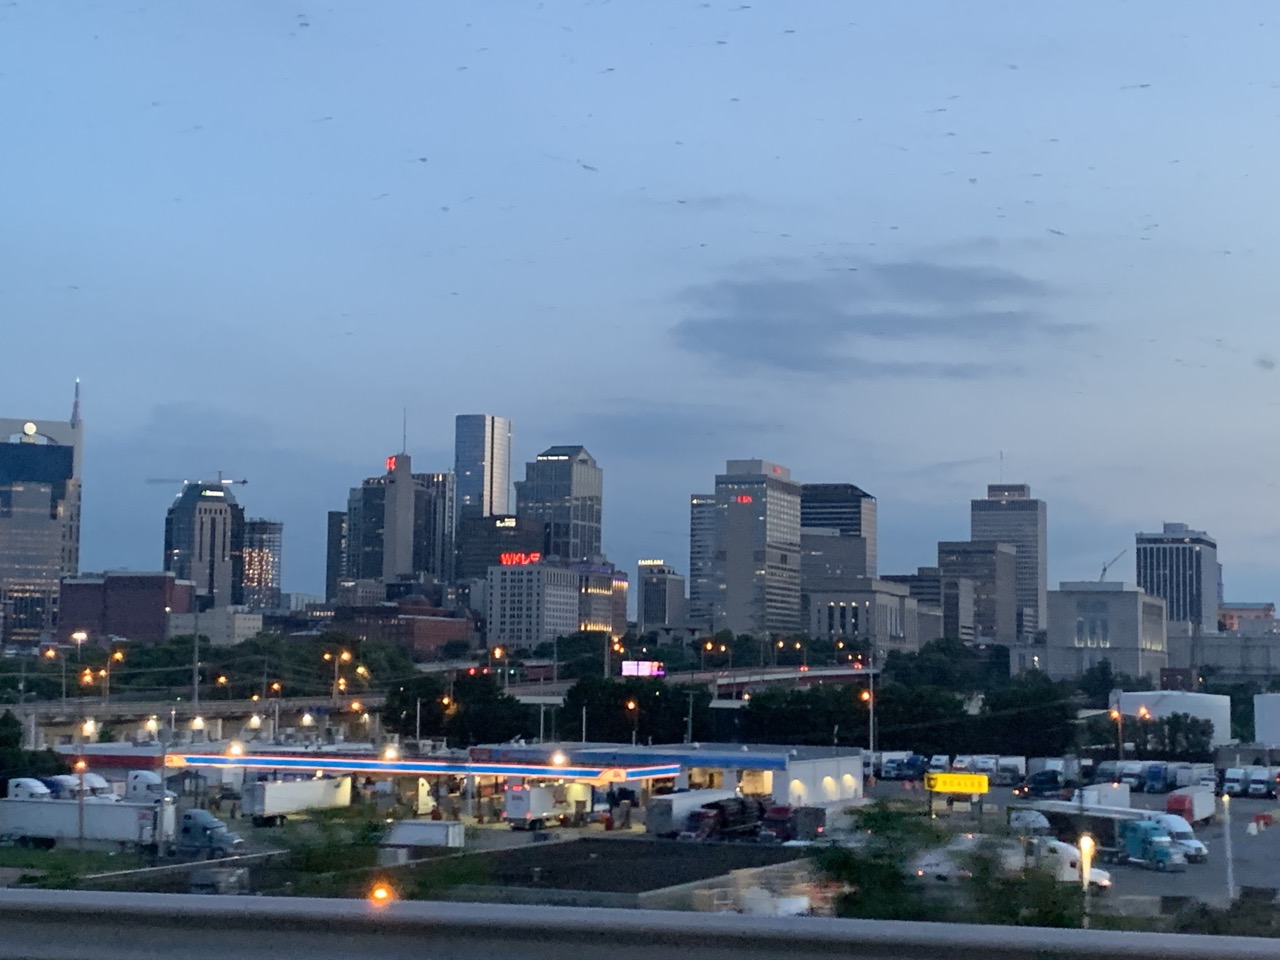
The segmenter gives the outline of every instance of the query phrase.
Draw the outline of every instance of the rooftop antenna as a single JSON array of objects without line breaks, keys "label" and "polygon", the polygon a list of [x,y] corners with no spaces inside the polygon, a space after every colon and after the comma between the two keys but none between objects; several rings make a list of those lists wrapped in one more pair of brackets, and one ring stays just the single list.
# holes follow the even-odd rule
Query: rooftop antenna
[{"label": "rooftop antenna", "polygon": [[999,452],[999,482],[1003,484],[1004,455],[1002,449]]},{"label": "rooftop antenna", "polygon": [[407,407],[402,408],[402,453],[407,453]]},{"label": "rooftop antenna", "polygon": [[77,377],[75,381],[73,407],[71,415],[70,424],[73,427],[78,427],[80,422],[80,389],[81,381]]}]

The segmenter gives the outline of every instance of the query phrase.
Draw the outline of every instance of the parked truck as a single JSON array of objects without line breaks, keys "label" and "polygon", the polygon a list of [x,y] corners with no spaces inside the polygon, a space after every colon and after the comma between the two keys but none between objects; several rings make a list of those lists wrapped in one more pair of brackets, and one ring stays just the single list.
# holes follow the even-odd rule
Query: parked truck
[{"label": "parked truck", "polygon": [[997,759],[995,774],[991,778],[992,784],[1003,786],[1013,786],[1021,782],[1026,776],[1026,757],[1002,756]]},{"label": "parked truck", "polygon": [[1248,773],[1245,768],[1226,768],[1222,785],[1222,794],[1234,797],[1243,795],[1247,792]]},{"label": "parked truck", "polygon": [[823,837],[826,832],[827,809],[819,806],[799,806],[773,805],[767,807],[760,824],[759,839],[772,842],[810,841]]},{"label": "parked truck", "polygon": [[125,799],[134,802],[157,802],[167,799],[176,800],[176,794],[166,789],[164,782],[160,775],[154,771],[148,770],[134,770],[127,774],[125,785]]},{"label": "parked truck", "polygon": [[[1009,809],[1010,824],[1026,825],[1034,820],[1027,811],[1041,814],[1047,822],[1050,834],[1065,842],[1076,840],[1085,831],[1094,838],[1100,859],[1105,862],[1132,863],[1161,870],[1180,869],[1185,862],[1182,853],[1174,848],[1168,834],[1152,822],[1153,811],[1129,808],[1090,806],[1068,801],[1037,801],[1024,804],[1012,804]],[[1136,830],[1129,825],[1143,822],[1156,826],[1156,831]]]},{"label": "parked truck", "polygon": [[[182,813],[176,844],[176,853],[180,856],[216,859],[237,855],[244,849],[244,840],[229,830],[224,823],[204,809],[193,809]],[[172,801],[165,800],[142,805],[155,810],[172,809]]]},{"label": "parked truck", "polygon": [[1216,772],[1212,763],[1179,763],[1174,766],[1174,788],[1197,787],[1215,787],[1217,782]]},{"label": "parked truck", "polygon": [[507,787],[504,798],[504,818],[513,830],[541,830],[547,825],[558,821],[563,812],[557,809],[553,788],[546,786],[530,786],[523,784],[512,784]]},{"label": "parked truck", "polygon": [[1166,812],[1180,816],[1192,824],[1205,822],[1213,818],[1216,812],[1216,800],[1212,788],[1197,786],[1178,788],[1170,793],[1166,800]]},{"label": "parked truck", "polygon": [[733,790],[689,790],[650,797],[645,809],[645,823],[646,833],[663,838],[676,838],[687,823],[689,814],[706,803],[737,796],[737,792]]},{"label": "parked truck", "polygon": [[1146,784],[1146,773],[1149,763],[1141,761],[1126,761],[1119,767],[1119,782],[1126,785],[1134,792],[1142,792]]},{"label": "parked truck", "polygon": [[1181,816],[1174,814],[1156,814],[1151,817],[1152,821],[1165,829],[1176,848],[1180,850],[1188,863],[1202,863],[1208,860],[1208,847],[1196,837],[1190,824]]},{"label": "parked truck", "polygon": [[[1060,883],[1081,884],[1081,856],[1077,847],[1051,838],[1032,838],[1020,841],[999,840],[966,834],[956,838],[946,847],[926,852],[916,857],[909,865],[910,872],[919,878],[944,881],[965,878],[971,875],[970,858],[985,851],[995,855],[1001,874],[1015,876],[1026,870],[1035,869],[1045,871]],[[1106,870],[1091,865],[1089,869],[1090,888],[1100,893],[1110,889],[1112,882],[1110,874]]]},{"label": "parked truck", "polygon": [[1276,794],[1276,778],[1271,768],[1263,766],[1253,766],[1248,769],[1246,792],[1249,797],[1256,798],[1274,798]]},{"label": "parked truck", "polygon": [[0,801],[0,837],[23,846],[51,849],[59,845],[84,843],[94,849],[109,848],[137,849],[154,854],[168,854],[174,845],[176,812],[172,803],[160,805],[119,802],[70,802],[54,800],[48,793],[42,798],[27,786],[24,797],[14,797],[12,781],[9,799]]},{"label": "parked truck", "polygon": [[699,841],[744,839],[756,836],[760,829],[762,820],[768,808],[768,801],[755,797],[736,796],[708,803],[690,812],[685,828],[679,835],[679,839]]},{"label": "parked truck", "polygon": [[261,781],[245,784],[242,792],[244,813],[255,826],[274,826],[283,823],[289,815],[308,810],[349,807],[351,803],[351,777],[340,777],[285,781]]},{"label": "parked truck", "polygon": [[1146,765],[1143,789],[1145,793],[1154,794],[1166,793],[1173,789],[1176,785],[1173,768],[1167,762],[1152,762]]}]

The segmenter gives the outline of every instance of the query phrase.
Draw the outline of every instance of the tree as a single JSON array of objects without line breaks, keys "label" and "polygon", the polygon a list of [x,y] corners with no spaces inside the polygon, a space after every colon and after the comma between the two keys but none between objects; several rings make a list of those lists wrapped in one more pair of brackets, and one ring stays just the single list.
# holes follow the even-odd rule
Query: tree
[{"label": "tree", "polygon": [[1060,756],[1074,744],[1076,711],[1065,686],[1051,681],[1038,673],[1014,680],[1007,688],[987,694],[975,727],[978,734],[971,749],[1000,755],[1043,756]]},{"label": "tree", "polygon": [[445,729],[451,745],[458,746],[503,742],[528,733],[528,710],[517,699],[503,693],[493,675],[478,673],[460,675],[455,679],[454,690],[446,717]]},{"label": "tree", "polygon": [[15,716],[11,710],[6,709],[0,717],[0,749],[17,749],[21,747],[23,731],[21,721]]},{"label": "tree", "polygon": [[637,742],[671,743],[683,741],[686,732],[690,702],[688,698],[692,694],[694,740],[702,738],[710,728],[709,713],[710,695],[704,686],[672,687],[657,679],[626,678],[622,680],[584,677],[568,690],[565,697],[564,714],[571,723],[586,709],[588,737],[593,740],[627,743],[635,733]]},{"label": "tree", "polygon": [[926,920],[936,918],[937,909],[923,896],[920,883],[908,870],[908,864],[918,853],[941,842],[943,836],[925,818],[892,810],[883,800],[860,810],[854,816],[854,829],[866,839],[856,847],[844,846],[821,847],[815,856],[815,862],[820,871],[831,879],[844,884],[846,890],[835,901],[837,916],[898,920]]},{"label": "tree", "polygon": [[383,725],[404,737],[415,737],[419,731],[428,735],[442,735],[446,734],[447,688],[438,675],[421,675],[390,688],[382,714]]}]

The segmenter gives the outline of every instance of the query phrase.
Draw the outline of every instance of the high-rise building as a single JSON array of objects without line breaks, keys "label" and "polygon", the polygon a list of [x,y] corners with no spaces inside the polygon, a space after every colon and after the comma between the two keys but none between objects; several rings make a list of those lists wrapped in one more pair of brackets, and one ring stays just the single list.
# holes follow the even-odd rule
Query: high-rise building
[{"label": "high-rise building", "polygon": [[1191,529],[1187,524],[1165,522],[1161,533],[1137,533],[1136,538],[1136,565],[1138,586],[1146,593],[1166,601],[1168,623],[1188,623],[1194,633],[1216,633],[1218,626],[1218,612],[1220,604],[1220,568],[1218,563],[1216,541],[1204,532]]},{"label": "high-rise building", "polygon": [[514,556],[533,563],[542,558],[546,537],[545,524],[536,520],[509,515],[472,517],[462,520],[457,539],[456,580],[461,581],[484,580],[490,567],[501,565],[505,556],[510,561]]},{"label": "high-rise building", "polygon": [[693,494],[690,499],[690,535],[689,598],[687,608],[688,626],[714,633],[713,624],[723,616],[723,585],[715,576],[720,509],[715,494]]},{"label": "high-rise building", "polygon": [[[611,640],[619,640],[627,631],[627,597],[629,582],[627,574],[606,561],[592,563],[582,562],[563,565],[579,577],[579,616],[578,631],[584,633],[607,633]],[[550,565],[561,565],[552,561]]]},{"label": "high-rise building", "polygon": [[1031,487],[1023,484],[988,484],[986,499],[971,500],[971,540],[976,541],[997,541],[1011,544],[1015,550],[1018,637],[1028,639],[1046,628],[1047,554],[1047,527],[1045,502],[1031,497]]},{"label": "high-rise building", "polygon": [[228,484],[220,481],[185,483],[165,517],[164,569],[175,573],[177,579],[194,581],[197,606],[200,610],[243,604],[244,550],[245,521],[243,508],[237,504]]},{"label": "high-rise building", "polygon": [[848,483],[822,483],[818,484],[803,484],[801,488],[801,529],[821,529],[834,530],[842,537],[863,539],[864,547],[866,570],[864,576],[875,577],[877,566],[877,503],[875,497],[855,485]]},{"label": "high-rise building", "polygon": [[916,574],[886,575],[882,579],[904,585],[921,606],[936,608],[941,614],[940,635],[945,638],[969,642],[975,640],[975,585],[973,580],[960,576],[944,577],[938,567],[919,567]]},{"label": "high-rise building", "polygon": [[[712,626],[713,630],[727,629],[736,634],[796,634],[802,630],[801,599],[800,485],[791,480],[789,469],[763,460],[730,460],[724,473],[716,477],[715,509],[712,534],[711,566]],[[691,528],[691,551],[705,551],[707,544],[697,542],[707,534]],[[705,519],[695,505],[692,522]]]},{"label": "high-rise building", "polygon": [[456,504],[458,524],[465,518],[509,514],[511,422],[505,418],[484,414],[466,414],[455,417],[455,452]]},{"label": "high-rise building", "polygon": [[974,631],[976,640],[1011,645],[1017,641],[1016,550],[1011,544],[993,541],[966,541],[962,542],[939,542],[938,547],[938,568],[943,579],[965,578],[974,583]]},{"label": "high-rise building", "polygon": [[378,581],[385,583],[424,577],[442,582],[453,577],[453,475],[446,473],[412,473],[410,455],[402,453],[387,458],[385,475],[366,479],[360,487],[351,488],[344,522],[330,515],[327,574],[335,588],[339,579]]},{"label": "high-rise building", "polygon": [[538,455],[535,461],[526,463],[525,480],[516,482],[516,515],[545,523],[547,530],[546,555],[567,562],[590,561],[601,558],[603,471],[583,446],[553,446]]},{"label": "high-rise building", "polygon": [[276,611],[281,608],[282,595],[281,578],[283,524],[278,521],[256,518],[245,521],[243,557],[243,603],[253,612]]},{"label": "high-rise building", "polygon": [[328,602],[333,602],[337,596],[339,583],[346,577],[347,533],[348,511],[328,511],[327,518],[326,560],[326,575],[324,599]]},{"label": "high-rise building", "polygon": [[489,568],[487,588],[487,644],[490,649],[500,646],[509,649],[532,649],[540,644],[577,633],[579,626],[580,594],[580,576],[571,569],[539,562],[500,565]]},{"label": "high-rise building", "polygon": [[869,647],[876,664],[889,652],[917,652],[922,643],[937,637],[921,637],[921,618],[919,604],[904,585],[874,578],[861,578],[847,581],[841,589],[828,592],[814,592],[808,595],[809,602],[805,611],[807,633],[810,637],[826,639],[830,641],[854,640]]},{"label": "high-rise building", "polygon": [[83,427],[79,412],[79,384],[77,380],[71,417],[69,422],[0,418],[0,640],[11,644],[34,645],[56,626],[61,579],[78,573],[79,555]]},{"label": "high-rise building", "polygon": [[447,582],[453,578],[455,558],[455,478],[452,472],[413,474],[415,494],[413,548],[413,568],[415,572],[440,582]]},{"label": "high-rise building", "polygon": [[686,616],[685,579],[662,560],[640,560],[638,566],[637,593],[637,616],[639,632],[644,633],[666,629],[684,627]]}]

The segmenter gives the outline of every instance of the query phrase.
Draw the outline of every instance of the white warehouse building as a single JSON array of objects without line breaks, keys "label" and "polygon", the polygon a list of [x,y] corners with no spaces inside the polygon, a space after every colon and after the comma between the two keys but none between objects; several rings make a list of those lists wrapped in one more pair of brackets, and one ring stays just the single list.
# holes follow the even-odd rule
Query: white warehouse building
[{"label": "white warehouse building", "polygon": [[1235,742],[1231,732],[1231,705],[1229,696],[1182,691],[1150,691],[1113,692],[1111,706],[1119,708],[1126,718],[1138,717],[1144,709],[1154,718],[1163,718],[1182,713],[1213,722],[1212,746],[1217,747]]}]

